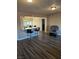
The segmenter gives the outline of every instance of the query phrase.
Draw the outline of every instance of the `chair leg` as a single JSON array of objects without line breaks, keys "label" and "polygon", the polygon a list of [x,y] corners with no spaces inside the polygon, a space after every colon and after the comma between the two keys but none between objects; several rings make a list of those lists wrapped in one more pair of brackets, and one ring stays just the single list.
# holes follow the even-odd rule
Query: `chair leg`
[{"label": "chair leg", "polygon": [[30,34],[30,41],[31,39],[31,32]]},{"label": "chair leg", "polygon": [[40,36],[38,34],[38,30],[37,32],[37,36]]}]

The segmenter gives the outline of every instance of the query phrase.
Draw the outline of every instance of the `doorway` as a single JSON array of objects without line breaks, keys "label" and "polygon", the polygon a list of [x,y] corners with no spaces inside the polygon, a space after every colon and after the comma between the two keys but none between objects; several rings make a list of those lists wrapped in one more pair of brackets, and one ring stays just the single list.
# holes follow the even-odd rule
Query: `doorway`
[{"label": "doorway", "polygon": [[45,19],[42,19],[42,31],[45,31]]}]

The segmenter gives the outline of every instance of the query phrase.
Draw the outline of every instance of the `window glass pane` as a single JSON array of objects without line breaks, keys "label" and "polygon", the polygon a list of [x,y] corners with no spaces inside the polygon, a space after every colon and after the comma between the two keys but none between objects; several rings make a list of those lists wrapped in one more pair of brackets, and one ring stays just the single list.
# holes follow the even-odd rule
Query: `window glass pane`
[{"label": "window glass pane", "polygon": [[29,27],[29,25],[33,25],[32,22],[33,22],[33,18],[32,17],[24,16],[23,19],[24,28]]}]

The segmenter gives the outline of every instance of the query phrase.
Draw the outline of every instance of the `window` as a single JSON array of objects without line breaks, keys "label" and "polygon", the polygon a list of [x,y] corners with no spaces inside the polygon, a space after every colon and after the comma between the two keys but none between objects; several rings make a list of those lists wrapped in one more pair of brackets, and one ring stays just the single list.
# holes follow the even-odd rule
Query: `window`
[{"label": "window", "polygon": [[23,18],[23,22],[24,28],[30,27],[28,26],[30,25],[34,25],[32,24],[33,22],[33,18],[31,17],[26,16],[24,17]]},{"label": "window", "polygon": [[24,26],[26,26],[26,27],[30,25],[32,25],[32,21],[24,21]]}]

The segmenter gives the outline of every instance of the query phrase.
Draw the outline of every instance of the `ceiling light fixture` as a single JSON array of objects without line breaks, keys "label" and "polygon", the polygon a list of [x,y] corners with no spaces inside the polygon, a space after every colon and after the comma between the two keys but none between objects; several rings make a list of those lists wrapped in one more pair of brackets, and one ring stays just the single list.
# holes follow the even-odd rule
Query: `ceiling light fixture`
[{"label": "ceiling light fixture", "polygon": [[51,7],[52,10],[55,10],[57,8],[55,7]]},{"label": "ceiling light fixture", "polygon": [[28,2],[32,2],[32,0],[27,0]]}]

